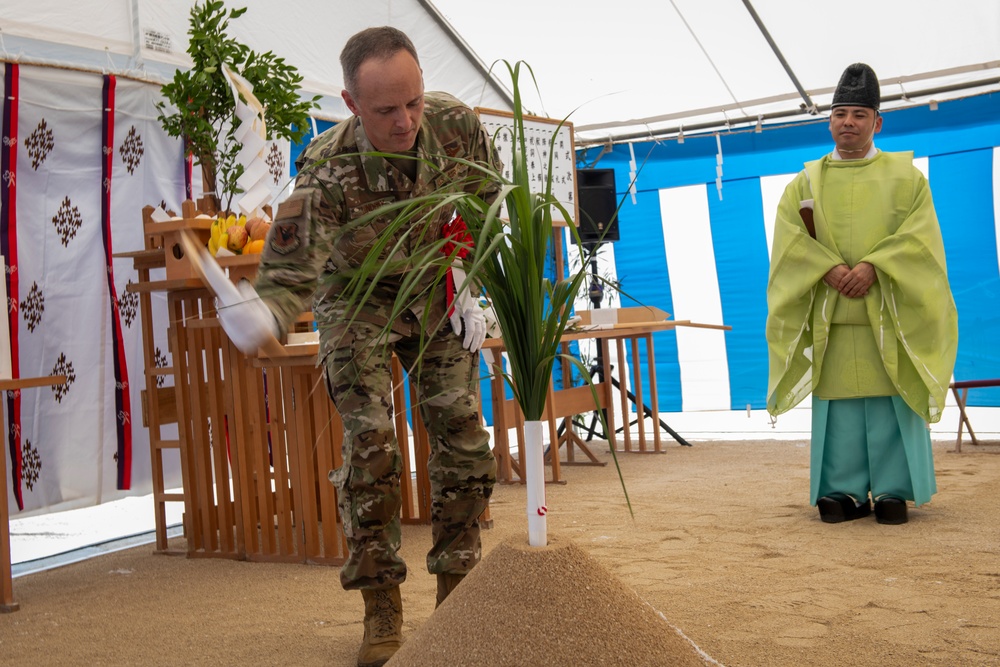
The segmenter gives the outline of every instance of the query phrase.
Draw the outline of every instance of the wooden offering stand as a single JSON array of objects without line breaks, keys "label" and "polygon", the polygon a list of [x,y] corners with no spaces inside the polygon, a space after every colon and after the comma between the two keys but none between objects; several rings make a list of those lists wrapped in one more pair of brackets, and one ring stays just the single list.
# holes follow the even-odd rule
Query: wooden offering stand
[{"label": "wooden offering stand", "polygon": [[[347,556],[334,487],[327,479],[329,471],[341,465],[342,424],[327,394],[322,369],[316,366],[317,345],[288,345],[282,356],[244,355],[229,341],[217,319],[214,299],[183,250],[180,233],[192,232],[206,242],[213,218],[200,217],[193,202],[184,202],[182,218],[154,223],[151,206],[143,209],[146,248],[117,256],[131,257],[141,280],[128,289],[140,295],[146,386],[143,396],[144,423],[150,430],[158,553],[185,553],[190,557],[219,557],[259,561],[342,564]],[[427,437],[417,414],[413,416],[416,479],[403,475],[404,523],[429,523],[429,479],[426,471]],[[186,552],[171,551],[167,541],[164,504],[183,501]],[[410,465],[402,368],[394,363],[398,430],[406,471]],[[216,258],[232,280],[255,277],[259,255]],[[163,452],[174,450],[179,454],[183,489],[178,493],[167,493],[163,477]],[[153,331],[166,325],[173,366],[157,367]],[[167,323],[154,322],[151,294],[166,293]],[[311,313],[304,313],[292,331],[302,333],[313,330]],[[151,270],[165,268],[166,280],[151,280]],[[157,387],[157,378],[173,379],[173,386]]]},{"label": "wooden offering stand", "polygon": [[[218,323],[214,298],[202,283],[180,243],[180,233],[190,231],[206,243],[213,217],[201,217],[193,202],[186,201],[179,219],[154,223],[152,206],[142,210],[146,249],[124,255],[132,257],[141,280],[128,288],[140,295],[145,365],[144,424],[149,427],[157,530],[157,552],[174,554],[167,543],[164,503],[183,501],[186,554],[191,557],[220,557],[247,560],[341,564],[347,556],[340,527],[334,490],[326,479],[327,471],[339,465],[340,436],[325,390],[308,392],[302,383],[296,388],[291,378],[258,365],[232,345]],[[180,460],[182,487],[180,493],[166,493],[163,477],[163,452],[176,450]],[[258,255],[219,258],[233,281],[255,276]],[[166,326],[173,365],[158,368],[153,332]],[[167,302],[167,322],[153,322],[152,294],[165,293]],[[165,268],[166,280],[151,280],[151,269]],[[173,380],[173,386],[156,387],[159,377]],[[275,399],[287,395],[290,404]],[[315,427],[306,429],[304,419]]]}]

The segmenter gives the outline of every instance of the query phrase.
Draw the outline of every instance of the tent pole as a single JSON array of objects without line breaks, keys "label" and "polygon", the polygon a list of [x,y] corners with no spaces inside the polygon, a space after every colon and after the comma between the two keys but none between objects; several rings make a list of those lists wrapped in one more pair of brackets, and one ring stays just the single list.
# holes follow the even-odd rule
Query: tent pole
[{"label": "tent pole", "polygon": [[496,93],[513,108],[514,103],[511,93],[497,79],[486,65],[435,6],[428,0],[418,0],[419,3],[450,37],[455,44],[484,76]]},{"label": "tent pole", "polygon": [[765,26],[749,0],[742,0],[745,6],[774,53],[791,80],[796,89],[805,102],[805,107],[808,112],[812,114],[818,113],[814,103],[799,81]]},{"label": "tent pole", "polygon": [[[745,131],[753,131],[755,122],[783,119],[790,123],[809,122],[828,122],[827,118],[814,117],[806,121],[800,121],[795,118],[805,112],[801,111],[782,111],[736,118],[728,118],[726,124],[720,121],[711,121],[695,124],[687,124],[653,130],[647,128],[640,132],[633,132],[591,139],[577,139],[574,144],[578,148],[602,145],[606,146],[638,140],[655,140],[677,135],[682,128],[687,137],[692,137],[691,132],[703,131],[707,133],[724,129],[728,132],[736,132],[733,127],[747,124]],[[943,93],[959,92],[979,87],[1000,86],[1000,77],[993,78],[911,91],[905,95],[901,93],[882,95],[882,104],[901,100],[932,96]],[[883,115],[906,108],[886,108],[880,110]],[[828,104],[817,107],[817,114],[829,110]],[[587,126],[585,130],[602,129],[604,126]],[[885,85],[896,82],[891,80],[879,82]],[[914,103],[914,106],[922,106],[929,103]],[[579,126],[574,129],[578,133],[584,128]],[[639,120],[633,123],[637,125],[643,121]],[[719,112],[724,112],[725,108],[720,108]],[[954,101],[949,99],[944,102]]]}]

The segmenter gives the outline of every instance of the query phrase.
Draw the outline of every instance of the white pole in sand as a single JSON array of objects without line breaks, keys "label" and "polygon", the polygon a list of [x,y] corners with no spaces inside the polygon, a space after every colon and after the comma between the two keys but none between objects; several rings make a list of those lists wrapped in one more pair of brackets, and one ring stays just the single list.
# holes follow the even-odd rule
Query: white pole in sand
[{"label": "white pole in sand", "polygon": [[526,453],[525,472],[525,477],[527,489],[527,510],[529,545],[535,547],[542,547],[547,545],[547,539],[545,495],[545,485],[543,439],[543,421],[526,421],[524,427]]}]

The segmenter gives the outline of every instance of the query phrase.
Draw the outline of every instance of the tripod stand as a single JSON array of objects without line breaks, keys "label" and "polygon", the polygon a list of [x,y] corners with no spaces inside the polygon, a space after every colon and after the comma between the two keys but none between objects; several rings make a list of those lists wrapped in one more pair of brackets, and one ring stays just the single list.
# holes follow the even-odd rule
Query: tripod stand
[{"label": "tripod stand", "polygon": [[[627,422],[615,432],[619,433],[646,418],[656,419],[661,427],[665,430],[682,446],[692,446],[644,403],[640,404],[633,392],[623,388],[620,383],[613,375],[613,367],[609,365],[609,378],[604,378],[604,359],[606,339],[595,339],[597,349],[596,358],[589,370],[592,380],[598,382],[610,380],[614,388],[624,392],[628,400],[637,411],[637,420],[629,421],[628,415],[623,415],[623,421]],[[589,288],[589,297],[594,308],[599,309],[603,300],[604,289],[598,274],[596,251],[600,243],[584,245],[585,249],[589,252],[592,278]],[[586,442],[590,442],[596,434],[604,439],[609,440],[601,425],[607,423],[606,412],[608,408],[602,408],[600,414],[596,409],[592,413],[590,423],[588,427],[574,417],[569,420],[571,424],[579,426],[587,431]],[[567,418],[560,425],[557,432],[561,437],[567,428]],[[585,453],[594,458],[585,448]]]},{"label": "tripod stand", "polygon": [[[637,418],[617,429],[616,434],[638,423],[638,419],[653,418],[658,420],[661,427],[665,430],[680,444],[684,446],[693,446],[674,430],[661,418],[654,414],[651,408],[643,403],[641,413]],[[598,431],[600,423],[596,409],[592,414],[589,426],[574,420],[574,424],[587,430],[586,441],[591,441],[595,434],[599,434],[603,439],[608,439],[603,431]],[[591,366],[590,373],[592,378],[603,378],[603,363]],[[639,405],[637,399],[631,390],[625,389],[626,396],[631,404],[639,411]],[[617,379],[611,374],[610,379],[613,386],[621,391],[622,387]],[[565,420],[559,428],[560,435],[566,425]]]}]

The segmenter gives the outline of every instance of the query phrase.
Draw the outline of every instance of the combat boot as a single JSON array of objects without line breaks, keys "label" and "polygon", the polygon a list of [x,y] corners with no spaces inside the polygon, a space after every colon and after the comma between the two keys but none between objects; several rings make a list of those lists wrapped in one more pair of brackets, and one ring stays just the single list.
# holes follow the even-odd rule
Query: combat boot
[{"label": "combat boot", "polygon": [[441,604],[444,600],[466,576],[464,573],[442,573],[437,575],[437,595],[435,608]]},{"label": "combat boot", "polygon": [[358,656],[357,667],[380,667],[386,663],[400,647],[402,640],[402,608],[400,588],[396,586],[385,590],[362,589],[362,594],[365,602],[364,637]]}]

